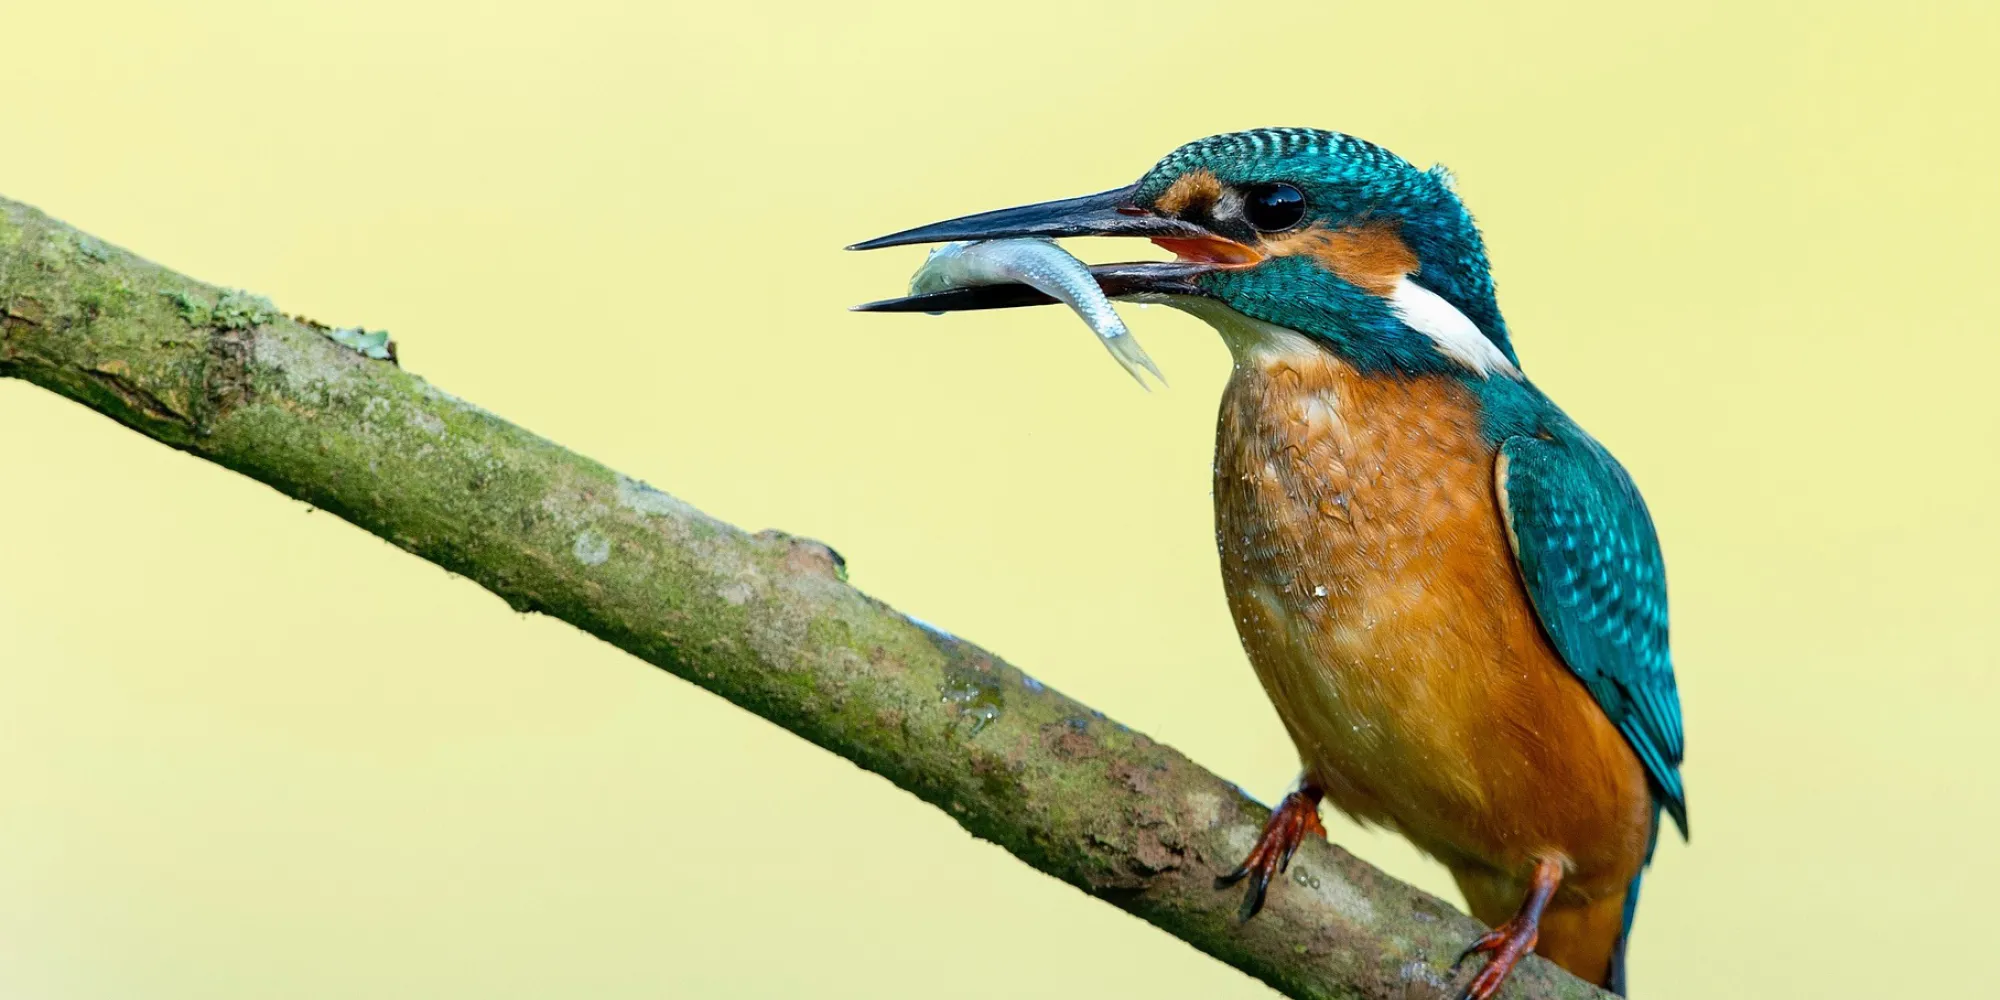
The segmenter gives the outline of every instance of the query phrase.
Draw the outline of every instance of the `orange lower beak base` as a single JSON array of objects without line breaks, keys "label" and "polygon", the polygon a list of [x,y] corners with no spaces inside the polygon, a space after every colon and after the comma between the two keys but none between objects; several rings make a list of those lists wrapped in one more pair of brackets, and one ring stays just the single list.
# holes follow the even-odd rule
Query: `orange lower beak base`
[{"label": "orange lower beak base", "polygon": [[1152,237],[1151,242],[1175,254],[1180,261],[1242,266],[1256,264],[1264,259],[1265,255],[1255,248],[1217,236],[1186,237]]}]

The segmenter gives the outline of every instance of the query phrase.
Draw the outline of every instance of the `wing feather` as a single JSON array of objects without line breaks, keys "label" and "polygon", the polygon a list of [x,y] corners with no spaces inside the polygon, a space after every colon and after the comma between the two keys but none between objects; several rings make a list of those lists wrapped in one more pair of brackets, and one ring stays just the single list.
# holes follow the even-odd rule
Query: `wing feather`
[{"label": "wing feather", "polygon": [[1553,645],[1635,751],[1660,802],[1686,837],[1688,828],[1685,795],[1679,771],[1684,752],[1681,713],[1670,653],[1664,563],[1652,519],[1634,483],[1609,453],[1579,430],[1559,436],[1516,436],[1503,441],[1494,473],[1509,535],[1531,601]]}]

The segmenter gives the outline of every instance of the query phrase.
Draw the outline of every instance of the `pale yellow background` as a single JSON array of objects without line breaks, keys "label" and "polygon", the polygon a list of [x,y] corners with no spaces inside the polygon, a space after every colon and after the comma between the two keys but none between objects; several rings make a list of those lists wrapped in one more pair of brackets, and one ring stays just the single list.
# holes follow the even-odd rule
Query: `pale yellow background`
[{"label": "pale yellow background", "polygon": [[[0,12],[0,191],[194,276],[267,294],[286,310],[393,331],[409,368],[518,422],[749,527],[782,526],[840,547],[860,587],[988,647],[1269,798],[1292,777],[1293,754],[1236,647],[1213,563],[1207,494],[1212,415],[1228,360],[1205,326],[1159,309],[1127,315],[1174,387],[1141,394],[1073,317],[1051,310],[942,318],[850,316],[847,304],[896,292],[921,251],[842,254],[840,244],[933,218],[1125,184],[1180,141],[1265,123],[1334,126],[1456,169],[1495,251],[1503,301],[1528,372],[1626,461],[1651,499],[1668,549],[1696,841],[1663,845],[1636,932],[1633,984],[1642,998],[1975,995],[1989,987],[2000,819],[1997,661],[2000,451],[1994,4],[1505,4],[853,3],[3,2]],[[1128,917],[1027,869],[887,784],[554,621],[518,616],[474,586],[230,473],[169,451],[28,385],[0,385],[0,995],[25,998],[1265,996],[1268,990]],[[1333,835],[1391,871],[1455,900],[1447,877],[1395,839],[1333,822]]]}]

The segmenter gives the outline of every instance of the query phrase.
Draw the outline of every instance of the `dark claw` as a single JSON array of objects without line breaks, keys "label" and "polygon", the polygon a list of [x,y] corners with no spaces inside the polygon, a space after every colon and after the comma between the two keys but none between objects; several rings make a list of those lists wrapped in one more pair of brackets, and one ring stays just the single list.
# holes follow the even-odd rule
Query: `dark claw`
[{"label": "dark claw", "polygon": [[1261,860],[1259,852],[1254,853],[1235,869],[1215,880],[1215,888],[1219,890],[1226,889],[1249,877],[1250,882],[1238,912],[1239,922],[1247,922],[1261,910],[1265,900],[1271,873]]},{"label": "dark claw", "polygon": [[1239,923],[1247,923],[1260,911],[1265,902],[1269,879],[1269,873],[1260,869],[1254,873],[1239,910]]},{"label": "dark claw", "polygon": [[1270,874],[1257,864],[1257,857],[1255,853],[1240,866],[1215,880],[1215,888],[1219,890],[1230,888],[1248,877],[1252,878],[1238,913],[1240,922],[1246,922],[1260,911],[1266,896]]},{"label": "dark claw", "polygon": [[1477,938],[1463,950],[1459,954],[1450,967],[1452,972],[1456,972],[1468,958],[1483,951],[1488,950],[1500,942],[1502,936],[1497,933],[1490,931]]}]

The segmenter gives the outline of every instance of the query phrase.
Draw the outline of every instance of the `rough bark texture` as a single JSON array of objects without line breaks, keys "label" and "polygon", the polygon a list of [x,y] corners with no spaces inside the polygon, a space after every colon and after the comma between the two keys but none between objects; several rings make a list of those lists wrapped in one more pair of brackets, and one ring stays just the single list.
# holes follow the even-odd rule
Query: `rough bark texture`
[{"label": "rough bark texture", "polygon": [[[1211,884],[1249,849],[1267,809],[1176,752],[1047,687],[975,646],[921,626],[845,584],[841,558],[824,544],[774,531],[749,534],[440,391],[388,361],[367,357],[354,334],[283,316],[265,300],[188,280],[12,202],[0,201],[0,376],[22,378],[83,404],[157,440],[259,480],[482,585],[519,610],[551,614],[891,780],[1041,871],[1122,908],[1293,997],[1424,998],[1453,996],[1449,961],[1481,928],[1449,906],[1324,843],[1307,843],[1262,915],[1244,926],[1232,919],[1239,896]],[[1605,995],[1537,959],[1517,971],[1505,997],[1582,998]]]}]

